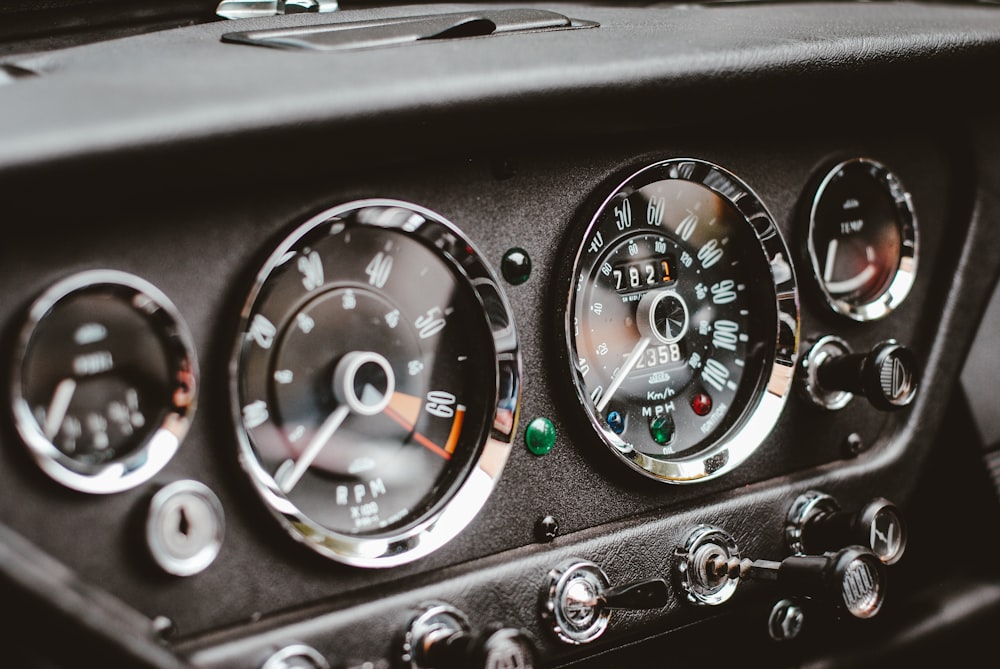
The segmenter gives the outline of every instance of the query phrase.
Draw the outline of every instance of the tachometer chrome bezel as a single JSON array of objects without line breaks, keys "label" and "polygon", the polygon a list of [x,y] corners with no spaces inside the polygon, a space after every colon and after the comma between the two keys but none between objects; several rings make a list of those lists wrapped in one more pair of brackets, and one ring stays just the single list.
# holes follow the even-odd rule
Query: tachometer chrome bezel
[{"label": "tachometer chrome bezel", "polygon": [[731,409],[741,411],[738,420],[720,439],[692,454],[675,457],[653,457],[628,446],[600,421],[584,388],[582,374],[574,361],[577,355],[573,332],[577,281],[585,248],[581,243],[575,254],[563,325],[570,372],[576,396],[591,426],[608,449],[633,470],[649,478],[669,484],[689,484],[715,479],[731,471],[748,458],[763,442],[777,422],[790,392],[798,354],[800,324],[797,285],[789,251],[773,218],[761,199],[738,177],[716,164],[696,158],[673,158],[649,164],[631,174],[612,189],[591,216],[581,239],[587,240],[606,209],[621,192],[663,179],[681,179],[703,186],[728,202],[751,228],[770,271],[769,285],[773,286],[774,348],[768,352],[759,377],[750,381],[756,384],[753,398],[746,407]]},{"label": "tachometer chrome bezel", "polygon": [[484,390],[493,394],[489,404],[493,412],[488,421],[487,436],[464,479],[452,493],[426,515],[401,528],[374,535],[354,535],[324,527],[297,508],[261,464],[242,421],[239,381],[242,337],[238,337],[230,360],[230,392],[232,416],[236,430],[240,463],[263,502],[292,538],[323,556],[347,565],[370,568],[386,568],[408,563],[432,553],[457,536],[478,514],[493,490],[509,456],[518,421],[521,363],[518,342],[511,308],[497,278],[484,257],[457,226],[428,208],[396,199],[365,199],[338,204],[311,217],[286,236],[263,264],[241,311],[239,333],[245,332],[248,319],[267,278],[305,236],[317,228],[361,209],[396,208],[412,212],[412,217],[369,217],[362,223],[415,237],[432,249],[460,280],[467,281],[476,295],[492,337],[496,364],[495,386]]}]

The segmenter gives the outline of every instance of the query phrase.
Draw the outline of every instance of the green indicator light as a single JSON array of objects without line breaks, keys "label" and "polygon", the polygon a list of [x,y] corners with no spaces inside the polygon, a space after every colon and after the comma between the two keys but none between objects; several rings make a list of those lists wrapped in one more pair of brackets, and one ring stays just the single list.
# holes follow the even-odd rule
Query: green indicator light
[{"label": "green indicator light", "polygon": [[527,252],[523,249],[515,247],[508,250],[503,257],[501,265],[501,271],[505,279],[512,285],[519,285],[525,282],[529,278],[531,271],[531,261]]},{"label": "green indicator light", "polygon": [[654,418],[650,423],[650,433],[655,442],[661,445],[668,443],[674,438],[675,430],[675,426],[673,420],[669,415]]},{"label": "green indicator light", "polygon": [[527,427],[525,433],[526,444],[528,449],[534,454],[540,456],[549,453],[555,445],[556,437],[556,430],[554,425],[549,419],[542,417],[537,417]]}]

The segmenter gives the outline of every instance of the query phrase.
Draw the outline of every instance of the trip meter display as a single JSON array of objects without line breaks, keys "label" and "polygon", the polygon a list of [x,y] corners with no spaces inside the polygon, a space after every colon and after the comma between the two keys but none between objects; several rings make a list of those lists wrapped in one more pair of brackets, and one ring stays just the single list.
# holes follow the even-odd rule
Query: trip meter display
[{"label": "trip meter display", "polygon": [[621,184],[592,217],[575,260],[567,317],[567,337],[578,394],[595,429],[609,448],[632,466],[650,477],[671,482],[688,482],[716,477],[736,466],[756,448],[776,421],[790,384],[798,337],[798,310],[796,286],[787,250],[771,217],[750,189],[727,171],[703,161],[683,159],[660,162],[638,172]]},{"label": "trip meter display", "polygon": [[243,465],[269,508],[294,537],[329,558],[361,566],[388,566],[416,559],[451,539],[469,522],[485,501],[506,460],[517,414],[519,361],[515,333],[507,304],[491,271],[457,229],[428,210],[397,201],[370,200],[340,206],[312,218],[283,241],[263,267],[243,313],[242,328],[233,365],[233,393]]}]

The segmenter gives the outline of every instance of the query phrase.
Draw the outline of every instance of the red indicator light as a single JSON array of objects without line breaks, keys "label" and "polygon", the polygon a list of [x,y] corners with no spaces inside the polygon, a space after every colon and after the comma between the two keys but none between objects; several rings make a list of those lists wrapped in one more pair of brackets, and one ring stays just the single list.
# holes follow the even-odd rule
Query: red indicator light
[{"label": "red indicator light", "polygon": [[707,393],[698,393],[691,399],[691,406],[694,412],[699,416],[706,416],[711,412],[712,406],[712,399]]}]

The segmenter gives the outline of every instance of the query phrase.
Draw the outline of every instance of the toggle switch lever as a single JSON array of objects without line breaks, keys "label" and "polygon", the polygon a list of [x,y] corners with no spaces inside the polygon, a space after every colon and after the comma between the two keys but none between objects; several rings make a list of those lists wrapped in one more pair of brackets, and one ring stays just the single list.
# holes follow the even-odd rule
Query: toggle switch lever
[{"label": "toggle switch lever", "polygon": [[665,579],[657,578],[610,588],[598,596],[597,603],[609,609],[630,610],[655,609],[664,608],[670,601],[669,587]]},{"label": "toggle switch lever", "polygon": [[742,559],[734,539],[728,532],[710,525],[699,525],[690,532],[684,545],[676,550],[678,576],[690,602],[700,605],[719,605],[729,600],[739,584],[749,580],[772,581],[784,590],[783,596],[812,598],[830,603],[836,608],[858,618],[869,618],[877,614],[885,598],[885,566],[871,550],[862,546],[850,546],[837,552],[818,555],[794,555],[779,561]]},{"label": "toggle switch lever", "polygon": [[793,555],[779,562],[734,557],[726,559],[720,557],[707,559],[705,566],[710,577],[721,578],[774,581],[789,594],[819,599],[830,602],[837,608],[857,618],[866,619],[875,616],[884,602],[885,586],[884,565],[872,551],[861,546],[850,546],[837,552],[820,555]]}]

